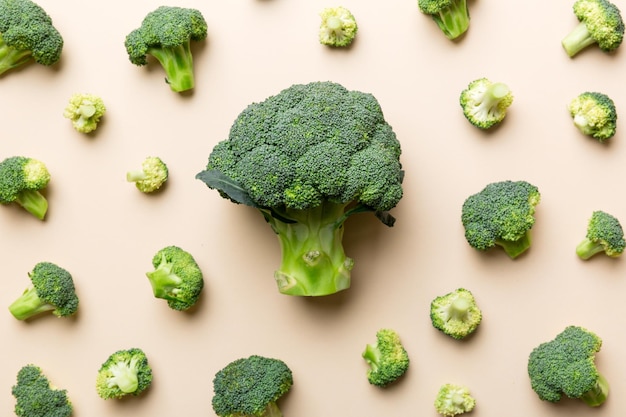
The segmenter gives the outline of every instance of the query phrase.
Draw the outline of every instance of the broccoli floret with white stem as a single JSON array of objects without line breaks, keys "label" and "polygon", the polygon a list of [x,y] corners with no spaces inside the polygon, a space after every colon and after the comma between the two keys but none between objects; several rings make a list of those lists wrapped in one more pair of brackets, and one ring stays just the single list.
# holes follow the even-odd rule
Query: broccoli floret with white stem
[{"label": "broccoli floret with white stem", "polygon": [[571,100],[568,106],[568,110],[576,127],[582,133],[593,138],[602,143],[614,136],[616,134],[617,122],[617,112],[614,102],[608,95],[598,92],[584,92]]},{"label": "broccoli floret with white stem", "polygon": [[446,417],[453,417],[457,415],[470,412],[475,408],[476,402],[467,387],[460,385],[448,383],[442,385],[436,396],[434,405],[437,412]]},{"label": "broccoli floret with white stem", "polygon": [[102,365],[97,374],[96,381],[96,390],[99,396],[103,399],[119,399],[128,396],[137,396],[147,389],[151,385],[153,377],[152,370],[147,357],[144,351],[138,348],[131,348],[124,350],[119,350],[110,355]]},{"label": "broccoli floret with white stem", "polygon": [[471,124],[482,129],[488,129],[502,122],[506,116],[507,112],[513,101],[513,95],[509,87],[505,84],[501,82],[493,82],[486,78],[481,78],[470,82],[466,89],[461,92],[460,99],[460,103],[464,115]]},{"label": "broccoli floret with white stem", "polygon": [[609,52],[613,51],[619,47],[623,41],[625,26],[619,8],[614,4],[606,0],[576,0],[573,6],[573,11],[579,22],[572,31],[565,36],[562,41],[562,45],[569,57],[573,57],[585,48],[595,44],[604,52]]},{"label": "broccoli floret with white stem", "polygon": [[164,185],[168,179],[169,175],[169,171],[167,166],[159,157],[148,157],[142,162],[141,169],[137,170],[128,171],[126,177],[128,182],[134,182],[137,188],[144,193],[151,193],[156,191]]},{"label": "broccoli floret with white stem", "polygon": [[80,93],[76,93],[71,96],[69,102],[64,110],[63,116],[70,119],[75,130],[81,133],[89,133],[97,129],[99,121],[106,111],[106,107],[101,97],[94,94]]},{"label": "broccoli floret with white stem", "polygon": [[481,322],[482,318],[482,313],[477,304],[473,294],[468,290],[463,288],[459,288],[449,293],[438,297],[431,302],[430,311],[431,322],[435,328],[455,339],[462,339],[474,332]]},{"label": "broccoli floret with white stem", "polygon": [[324,9],[320,14],[322,20],[319,31],[319,40],[321,44],[336,47],[345,47],[350,45],[356,36],[358,30],[358,26],[354,15],[347,9],[343,7],[330,7]]}]

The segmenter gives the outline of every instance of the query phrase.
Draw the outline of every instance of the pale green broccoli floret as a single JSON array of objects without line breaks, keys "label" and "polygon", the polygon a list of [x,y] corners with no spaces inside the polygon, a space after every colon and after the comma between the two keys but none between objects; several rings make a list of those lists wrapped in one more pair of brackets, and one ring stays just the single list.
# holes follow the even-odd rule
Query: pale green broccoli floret
[{"label": "pale green broccoli floret", "polygon": [[381,387],[385,387],[396,381],[406,373],[409,367],[410,362],[408,354],[402,343],[398,333],[391,329],[381,329],[376,334],[376,342],[367,344],[362,356],[369,366],[367,373],[367,378],[370,384]]},{"label": "pale green broccoli floret", "polygon": [[597,92],[585,92],[572,99],[568,106],[568,110],[573,120],[574,125],[584,134],[596,138],[599,142],[603,142],[615,135],[617,126],[617,114],[615,105],[612,99],[605,94]]},{"label": "pale green broccoli floret", "polygon": [[614,4],[606,0],[576,0],[573,6],[573,11],[580,23],[562,39],[562,45],[568,55],[572,57],[584,49],[595,44],[604,52],[610,52],[615,50],[621,45],[624,35],[625,26],[619,8]]},{"label": "pale green broccoli floret", "polygon": [[97,129],[99,121],[106,111],[105,105],[101,97],[93,94],[81,93],[76,93],[71,96],[68,104],[64,110],[63,116],[70,119],[75,130],[82,133],[88,133]]},{"label": "pale green broccoli floret", "polygon": [[511,91],[507,85],[501,82],[492,82],[486,78],[480,78],[469,83],[468,87],[461,92],[460,97],[460,103],[464,115],[471,124],[482,129],[488,129],[502,122],[506,115],[508,109],[511,105],[513,101],[513,96]]},{"label": "pale green broccoli floret", "polygon": [[434,402],[435,408],[438,413],[446,417],[451,417],[470,412],[474,409],[476,402],[467,387],[461,385],[446,383],[440,387]]},{"label": "pale green broccoli floret", "polygon": [[622,226],[617,218],[603,211],[594,211],[588,223],[586,237],[576,246],[576,253],[581,259],[586,260],[597,254],[604,252],[607,256],[615,258],[621,256],[626,246],[626,242],[624,238],[624,232]]},{"label": "pale green broccoli floret", "polygon": [[169,175],[169,171],[167,166],[159,157],[147,157],[142,163],[140,170],[136,170],[128,171],[126,177],[128,182],[134,182],[137,188],[144,193],[151,193],[156,191],[164,185],[168,179]]},{"label": "pale green broccoli floret", "polygon": [[29,364],[22,367],[17,374],[17,380],[11,391],[16,400],[14,411],[17,417],[71,417],[73,410],[73,406],[66,390],[53,386],[48,378],[39,366],[33,364]]},{"label": "pale green broccoli floret", "polygon": [[148,359],[144,351],[138,348],[132,348],[124,350],[119,350],[110,355],[101,366],[97,374],[96,381],[96,390],[99,396],[104,399],[119,399],[128,396],[137,396],[149,388],[152,382],[153,376],[151,367],[148,362]]},{"label": "pale green broccoli floret", "polygon": [[344,47],[349,45],[353,42],[358,30],[358,26],[355,18],[349,10],[341,6],[339,7],[333,7],[325,8],[320,14],[322,20],[319,31],[319,40],[321,44],[336,47]]},{"label": "pale green broccoli floret", "polygon": [[453,40],[458,38],[468,30],[470,22],[470,18],[467,0],[418,0],[418,6],[421,12],[427,15],[430,15],[447,38]]},{"label": "pale green broccoli floret", "polygon": [[462,339],[473,333],[482,321],[482,313],[473,295],[469,290],[463,288],[459,288],[449,293],[438,297],[431,302],[430,309],[430,316],[433,326],[445,334],[457,339]]},{"label": "pale green broccoli floret", "polygon": [[46,188],[51,178],[50,174],[44,163],[33,158],[21,156],[8,157],[0,163],[0,204],[7,204],[16,203],[37,218],[43,221],[48,209],[48,201],[41,192]]}]

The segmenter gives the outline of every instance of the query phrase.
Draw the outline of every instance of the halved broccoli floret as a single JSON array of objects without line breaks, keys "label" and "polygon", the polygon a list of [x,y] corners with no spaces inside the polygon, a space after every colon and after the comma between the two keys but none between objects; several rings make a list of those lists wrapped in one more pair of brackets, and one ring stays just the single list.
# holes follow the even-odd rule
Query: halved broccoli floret
[{"label": "halved broccoli floret", "polygon": [[453,40],[458,38],[468,30],[470,22],[470,18],[467,0],[418,0],[418,6],[421,12],[427,15],[430,15],[447,38]]},{"label": "halved broccoli floret", "polygon": [[430,316],[433,326],[445,334],[457,339],[463,339],[475,331],[481,322],[482,318],[482,313],[473,295],[469,290],[463,288],[460,288],[441,296],[436,297],[431,303],[430,308]]},{"label": "halved broccoli floret", "polygon": [[586,235],[576,248],[576,253],[581,259],[586,260],[599,253],[605,253],[607,256],[615,258],[621,256],[626,246],[623,229],[618,219],[612,215],[602,211],[594,211],[588,222]]},{"label": "halved broccoli floret", "polygon": [[128,396],[137,396],[150,387],[153,377],[152,370],[145,352],[137,347],[124,350],[119,350],[110,355],[102,365],[97,374],[96,381],[96,390],[99,396],[104,399],[119,399]]},{"label": "halved broccoli floret", "polygon": [[471,394],[468,388],[464,386],[456,384],[446,383],[441,386],[435,398],[434,406],[438,413],[446,417],[451,417],[470,412],[475,408],[476,401]]},{"label": "halved broccoli floret", "polygon": [[408,354],[404,347],[398,334],[395,330],[389,329],[381,329],[376,334],[376,342],[367,344],[365,349],[362,355],[369,366],[367,373],[367,378],[370,384],[381,387],[385,387],[396,381],[406,373],[409,367],[410,362]]},{"label": "halved broccoli floret", "polygon": [[358,30],[358,26],[354,15],[346,8],[340,6],[325,8],[320,14],[322,20],[320,25],[319,34],[319,40],[321,44],[336,47],[345,47],[351,44],[356,36]]},{"label": "halved broccoli floret", "polygon": [[7,204],[16,203],[37,218],[43,221],[48,209],[48,201],[41,192],[46,188],[51,178],[49,171],[44,163],[33,158],[21,156],[15,156],[4,159],[0,164],[0,204]]},{"label": "halved broccoli floret", "polygon": [[471,124],[482,129],[488,129],[502,122],[506,116],[507,112],[513,101],[513,96],[511,91],[507,85],[501,82],[492,82],[486,78],[481,78],[473,81],[461,92],[459,101],[464,115]]},{"label": "halved broccoli floret", "polygon": [[165,184],[169,177],[169,171],[167,165],[158,157],[146,157],[141,165],[141,169],[128,171],[126,175],[127,182],[134,182],[137,189],[144,193],[152,193],[157,191]]},{"label": "halved broccoli floret", "polygon": [[24,366],[18,371],[16,384],[12,388],[12,393],[16,400],[14,410],[17,417],[71,417],[73,410],[73,406],[66,390],[53,386],[48,378],[39,366],[33,364],[29,364]]},{"label": "halved broccoli floret", "polygon": [[615,135],[617,126],[617,114],[615,105],[612,99],[606,94],[597,92],[584,92],[571,100],[568,106],[568,110],[573,120],[574,125],[584,134],[592,137],[596,139],[600,142],[604,142]]},{"label": "halved broccoli floret", "polygon": [[97,129],[99,121],[107,110],[101,97],[95,94],[79,93],[71,95],[69,102],[65,108],[63,113],[64,117],[70,119],[75,130],[81,133],[88,133]]},{"label": "halved broccoli floret", "polygon": [[619,8],[614,4],[606,0],[576,0],[573,6],[573,11],[580,23],[562,39],[562,45],[568,55],[572,57],[591,45],[596,44],[602,51],[609,52],[613,51],[619,47],[623,40],[625,27]]}]

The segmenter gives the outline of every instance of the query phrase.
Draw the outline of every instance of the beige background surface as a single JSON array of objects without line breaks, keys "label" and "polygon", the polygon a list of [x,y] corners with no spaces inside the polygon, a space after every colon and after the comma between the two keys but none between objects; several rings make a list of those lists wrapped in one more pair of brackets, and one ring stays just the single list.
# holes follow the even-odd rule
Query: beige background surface
[{"label": "beige background surface", "polygon": [[[618,122],[618,134],[605,146],[581,135],[574,127],[564,106],[578,93],[589,90],[605,91],[626,112],[625,51],[609,56],[592,47],[571,60],[561,48],[560,40],[577,23],[569,0],[512,2],[493,0],[470,0],[472,23],[467,35],[457,43],[447,40],[431,20],[420,13],[415,0],[363,1],[275,0],[173,1],[167,5],[199,8],[209,23],[208,42],[194,46],[197,84],[194,94],[185,97],[169,91],[159,67],[136,68],[128,61],[123,44],[125,35],[138,26],[146,13],[165,3],[144,0],[95,2],[40,0],[66,41],[61,63],[53,69],[32,65],[0,79],[1,156],[28,155],[45,161],[53,177],[47,192],[50,205],[47,221],[41,223],[15,206],[0,207],[3,288],[0,305],[8,306],[28,285],[27,272],[40,260],[54,261],[72,272],[82,304],[75,319],[40,318],[18,323],[7,311],[0,315],[2,334],[0,361],[0,415],[11,415],[14,403],[10,390],[20,366],[36,362],[56,384],[68,390],[77,416],[211,416],[212,375],[231,360],[252,354],[280,357],[293,369],[295,385],[280,405],[286,417],[407,415],[436,416],[432,403],[438,387],[446,381],[469,385],[477,401],[474,416],[620,416],[621,396],[626,392],[623,321],[626,262],[600,256],[584,263],[574,255],[592,210],[602,209],[626,220],[623,168],[626,159],[625,128]],[[290,85],[318,80],[334,80],[349,88],[374,93],[403,146],[402,162],[406,170],[405,197],[393,212],[399,221],[390,230],[368,216],[350,218],[345,237],[346,252],[356,260],[351,290],[318,300],[279,295],[272,277],[279,260],[278,241],[255,210],[230,204],[193,177],[202,169],[214,144],[226,137],[232,121],[244,107]],[[554,404],[541,402],[530,388],[526,370],[528,352],[572,323],[594,330],[605,341],[596,363],[613,387],[607,404],[595,411],[573,400]],[[459,213],[464,199],[489,182],[524,179],[538,186],[542,194],[530,252],[513,262],[500,251],[480,253],[466,245]],[[153,298],[145,275],[154,252],[172,243],[192,252],[205,273],[206,287],[200,306],[190,315],[170,310],[164,302]],[[98,367],[112,351],[133,346],[144,348],[153,366],[154,383],[145,396],[124,401],[103,401],[93,388]],[[471,80],[484,76],[509,84],[516,98],[503,125],[489,133],[478,131],[463,118],[457,96]],[[432,328],[428,314],[430,300],[461,285],[474,292],[485,320],[473,338],[458,343]],[[382,326],[397,329],[411,358],[411,369],[400,383],[383,391],[368,384],[361,352]],[[356,42],[350,50],[332,50],[317,43],[318,11],[338,3],[352,10],[360,25]],[[109,109],[96,135],[83,136],[61,114],[70,94],[80,91],[101,94]],[[125,171],[137,167],[146,155],[160,155],[170,167],[170,183],[160,195],[145,196],[125,181]]]}]

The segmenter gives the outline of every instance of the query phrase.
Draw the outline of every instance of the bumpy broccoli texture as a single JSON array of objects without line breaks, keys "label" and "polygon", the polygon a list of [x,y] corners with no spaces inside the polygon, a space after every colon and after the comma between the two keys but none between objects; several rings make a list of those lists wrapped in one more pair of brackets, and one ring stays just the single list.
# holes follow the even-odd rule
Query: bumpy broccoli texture
[{"label": "bumpy broccoli texture", "polygon": [[67,317],[75,314],[79,305],[79,299],[76,293],[75,287],[72,275],[65,269],[51,262],[40,262],[35,265],[33,269],[29,274],[31,285],[9,306],[9,310],[14,317],[19,320],[26,320],[42,313],[49,312],[58,317]]},{"label": "bumpy broccoli texture", "polygon": [[4,159],[0,164],[0,203],[5,205],[15,203],[22,207],[28,212],[40,220],[43,220],[48,210],[48,202],[45,196],[41,193],[47,186],[51,178],[49,171],[44,163],[33,158],[22,156],[15,156]]},{"label": "bumpy broccoli texture", "polygon": [[603,211],[594,211],[587,225],[587,232],[585,238],[576,246],[576,253],[581,259],[586,260],[597,254],[602,253],[614,258],[621,256],[626,246],[626,242],[624,238],[624,232],[620,222],[617,218],[610,214]]},{"label": "bumpy broccoli texture", "polygon": [[75,93],[70,97],[69,102],[65,108],[63,113],[64,117],[71,120],[73,128],[80,133],[89,133],[96,130],[101,119],[106,111],[106,107],[102,98],[98,95],[85,93]]},{"label": "bumpy broccoli texture", "polygon": [[528,362],[528,372],[532,388],[541,400],[552,402],[558,402],[563,394],[570,398],[579,399],[588,405],[594,407],[602,405],[606,401],[609,390],[609,384],[605,377],[599,373],[595,363],[595,354],[601,350],[602,339],[594,333],[584,328],[577,326],[569,326],[552,340],[541,344],[532,350]]},{"label": "bumpy broccoli texture", "polygon": [[358,31],[358,26],[354,15],[346,8],[340,6],[338,7],[329,7],[324,9],[320,14],[321,18],[321,22],[319,30],[319,40],[321,44],[336,47],[345,47],[350,45],[353,41]]},{"label": "bumpy broccoli texture", "polygon": [[17,68],[33,62],[46,66],[51,66],[59,61],[64,43],[62,36],[54,26],[51,18],[43,8],[30,0],[0,0],[0,75],[11,69]]},{"label": "bumpy broccoli texture", "polygon": [[249,105],[237,118],[231,128],[229,138],[218,143],[212,150],[206,168],[196,176],[226,199],[258,209],[277,235],[282,248],[282,263],[275,276],[280,292],[292,295],[313,296],[328,295],[349,288],[354,261],[346,256],[343,246],[344,221],[352,214],[372,211],[385,225],[392,226],[395,220],[388,212],[401,200],[403,173],[400,162],[400,145],[390,125],[385,121],[381,107],[373,95],[357,91],[350,91],[337,83],[327,82],[314,82],[289,87],[262,102]]},{"label": "bumpy broccoli texture", "polygon": [[476,401],[471,394],[468,388],[464,386],[456,384],[446,383],[441,386],[435,398],[434,406],[438,413],[446,417],[454,417],[454,416],[470,412],[475,408]]},{"label": "bumpy broccoli texture", "polygon": [[408,354],[402,343],[399,335],[395,330],[389,329],[381,329],[376,334],[376,342],[367,344],[362,356],[368,365],[367,378],[370,384],[380,387],[385,387],[400,379],[408,370],[410,362]]},{"label": "bumpy broccoli texture", "polygon": [[418,6],[421,12],[427,15],[430,15],[447,38],[453,40],[458,38],[462,35],[469,29],[470,19],[469,9],[467,4],[467,0],[418,0]]},{"label": "bumpy broccoli texture", "polygon": [[16,384],[12,388],[12,393],[16,400],[14,411],[17,417],[71,417],[73,410],[73,405],[68,395],[67,390],[58,388],[51,385],[50,381],[39,366],[32,364],[27,364],[18,371]]},{"label": "bumpy broccoli texture", "polygon": [[625,27],[619,8],[614,4],[606,0],[578,0],[574,2],[573,11],[579,22],[562,40],[562,45],[569,57],[573,57],[586,48],[592,45],[597,45],[603,52],[610,52],[616,50],[621,44],[623,40]]},{"label": "bumpy broccoli texture", "polygon": [[584,134],[596,139],[602,143],[614,136],[616,132],[617,124],[617,114],[616,107],[613,100],[606,94],[598,92],[585,92],[572,99],[568,105],[568,110],[573,120],[574,125]]},{"label": "bumpy broccoli texture", "polygon": [[137,396],[150,387],[153,377],[152,370],[145,352],[139,348],[131,348],[117,351],[110,355],[102,365],[97,374],[96,381],[96,390],[99,396],[103,399],[118,399],[130,396]]},{"label": "bumpy broccoli texture", "polygon": [[473,294],[468,290],[464,288],[459,288],[444,295],[436,297],[431,303],[430,308],[430,316],[433,326],[445,334],[457,339],[462,339],[468,336],[474,332],[482,321],[482,312],[478,306]]},{"label": "bumpy broccoli texture", "polygon": [[535,210],[540,201],[540,193],[537,187],[525,181],[512,181],[508,180],[489,184],[479,192],[467,198],[463,204],[461,218],[465,231],[465,237],[471,247],[481,251],[485,251],[497,245],[503,249],[510,258],[516,258],[530,248],[531,242],[530,231],[535,222]]},{"label": "bumpy broccoli texture", "polygon": [[464,115],[471,124],[482,129],[488,129],[502,122],[507,114],[507,111],[513,102],[513,95],[509,87],[505,84],[501,82],[493,82],[486,78],[481,78],[473,81],[461,92],[459,101]]},{"label": "bumpy broccoli texture", "polygon": [[195,76],[191,43],[205,40],[207,36],[207,23],[200,11],[196,9],[170,6],[160,6],[145,16],[139,28],[132,31],[125,37],[125,46],[130,62],[138,66],[148,65],[148,56],[154,57],[162,66],[166,75],[165,80],[173,92],[183,92],[195,88]]},{"label": "bumpy broccoli texture", "polygon": [[155,297],[166,300],[169,307],[179,311],[187,310],[196,304],[201,294],[204,285],[203,274],[192,255],[188,252],[177,246],[167,246],[156,253],[153,258],[152,263],[154,270],[146,273],[152,288]]},{"label": "bumpy broccoli texture", "polygon": [[153,193],[160,189],[167,181],[169,177],[169,170],[166,164],[158,157],[152,156],[145,158],[141,165],[141,169],[132,170],[127,172],[126,177],[127,181],[134,183],[138,190],[144,193]]},{"label": "bumpy broccoli texture", "polygon": [[265,357],[257,355],[253,355],[246,358],[241,358],[231,362],[216,373],[213,381],[214,395],[212,399],[212,407],[217,416],[222,417],[281,417],[282,413],[277,403],[282,397],[290,391],[293,385],[293,377],[292,372],[285,362],[279,359]]}]

